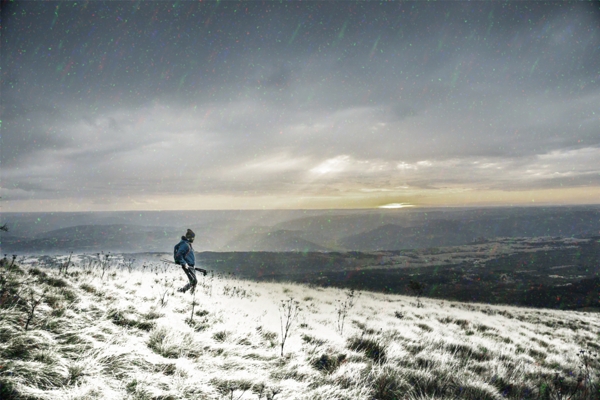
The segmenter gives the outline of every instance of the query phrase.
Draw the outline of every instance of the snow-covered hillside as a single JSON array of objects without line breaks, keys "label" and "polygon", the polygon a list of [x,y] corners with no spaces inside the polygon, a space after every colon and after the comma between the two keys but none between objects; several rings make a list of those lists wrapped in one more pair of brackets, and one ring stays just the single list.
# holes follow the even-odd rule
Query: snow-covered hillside
[{"label": "snow-covered hillside", "polygon": [[600,321],[599,314],[472,304],[279,283],[259,283],[208,273],[193,295],[177,293],[176,288],[184,284],[184,274],[178,267],[155,263],[132,265],[116,258],[107,264],[101,257],[74,257],[66,272],[58,269],[66,264],[42,265],[36,257],[4,261],[0,271],[0,396],[4,399],[384,399],[460,399],[545,398],[598,399],[600,372]]}]

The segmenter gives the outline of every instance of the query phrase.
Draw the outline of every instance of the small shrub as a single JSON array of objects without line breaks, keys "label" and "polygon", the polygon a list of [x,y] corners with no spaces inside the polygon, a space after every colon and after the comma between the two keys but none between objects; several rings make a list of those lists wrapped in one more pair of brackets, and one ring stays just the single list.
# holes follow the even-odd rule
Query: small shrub
[{"label": "small shrub", "polygon": [[423,344],[413,343],[415,344],[408,344],[406,345],[406,349],[413,355],[415,355],[421,352],[425,347]]},{"label": "small shrub", "polygon": [[68,282],[61,278],[48,277],[44,279],[44,282],[51,286],[59,288],[64,288],[68,286],[69,286]]},{"label": "small shrub", "polygon": [[65,307],[57,307],[52,310],[51,315],[52,316],[57,317],[61,317],[65,315],[66,309]]},{"label": "small shrub", "polygon": [[154,320],[163,317],[164,315],[152,309],[151,310],[147,312],[148,313],[142,315],[143,318],[147,320]]},{"label": "small shrub", "polygon": [[396,400],[405,398],[406,393],[412,389],[410,385],[403,378],[393,367],[387,365],[380,369],[371,370],[368,377],[367,381],[370,382],[371,392],[371,398],[379,400]]},{"label": "small shrub", "polygon": [[261,382],[257,384],[254,384],[252,387],[252,392],[256,395],[257,395],[259,400],[262,398],[263,394],[267,395],[266,394],[265,392],[267,388],[265,384]]},{"label": "small shrub", "polygon": [[305,334],[301,336],[301,338],[304,343],[320,346],[326,343],[326,341],[321,339],[318,339],[312,336]]},{"label": "small shrub", "polygon": [[47,295],[44,300],[47,305],[54,309],[60,307],[61,305],[62,298],[58,296],[54,295]]},{"label": "small shrub", "polygon": [[546,354],[542,351],[537,350],[532,348],[531,347],[528,351],[529,355],[534,358],[537,359],[544,359],[546,358]]},{"label": "small shrub", "polygon": [[154,322],[150,321],[136,321],[135,327],[141,330],[146,331],[150,331],[155,328],[156,324]]},{"label": "small shrub", "polygon": [[196,312],[195,310],[195,315],[201,317],[205,316],[209,314],[209,312],[205,310],[197,310]]},{"label": "small shrub", "polygon": [[166,363],[162,364],[159,364],[154,367],[154,372],[159,372],[167,376],[171,376],[174,375],[177,370],[176,365],[177,364],[171,363]]},{"label": "small shrub", "polygon": [[244,393],[252,388],[252,384],[251,381],[243,379],[227,379],[213,378],[210,382],[222,396],[227,396],[232,399],[234,392],[243,392],[238,395],[237,394],[235,398],[239,399],[243,397]]},{"label": "small shrub", "polygon": [[74,302],[78,300],[78,297],[76,293],[72,290],[66,287],[61,287],[63,288],[60,288],[59,292],[64,298],[66,300],[70,302]]},{"label": "small shrub", "polygon": [[461,319],[457,319],[453,321],[453,322],[462,328],[465,329],[469,326],[469,321]]},{"label": "small shrub", "polygon": [[384,361],[386,357],[385,345],[382,343],[380,339],[373,337],[366,337],[362,336],[360,337],[352,337],[350,340],[349,338],[347,347],[350,349],[361,352],[364,352],[365,356],[375,361],[380,362]]},{"label": "small shrub", "polygon": [[189,326],[195,330],[193,331],[199,332],[207,330],[211,325],[208,321],[207,318],[205,318],[201,320],[190,320],[189,318],[185,318],[185,323]]},{"label": "small shrub", "polygon": [[116,325],[120,326],[129,327],[134,326],[136,322],[126,317],[125,311],[121,310],[112,308],[107,311],[107,318],[112,321]]},{"label": "small shrub", "polygon": [[269,348],[273,348],[278,345],[277,340],[278,334],[274,332],[266,330],[265,330],[260,326],[259,325],[256,329],[257,333],[261,336],[268,346]]},{"label": "small shrub", "polygon": [[112,308],[107,311],[107,317],[116,325],[129,328],[137,328],[146,331],[152,330],[155,326],[155,322],[152,321],[142,320],[141,321],[133,318],[129,318],[126,312],[122,310]]},{"label": "small shrub", "polygon": [[[584,394],[596,394],[600,399],[600,377],[597,371],[600,371],[600,356],[597,352],[587,349],[580,349],[578,356],[580,361],[578,379],[578,389],[581,389]],[[593,371],[596,371],[595,375]]]},{"label": "small shrub", "polygon": [[36,267],[29,270],[29,274],[36,277],[41,278],[42,281],[48,277],[47,273],[43,271]]},{"label": "small shrub", "polygon": [[340,354],[336,356],[331,356],[327,354],[322,354],[319,358],[315,359],[310,362],[311,366],[318,370],[326,373],[330,373],[334,371],[338,368],[341,363],[345,361],[347,355],[343,354]]},{"label": "small shrub", "polygon": [[222,342],[226,341],[229,336],[229,332],[225,331],[221,331],[214,333],[212,336],[213,339],[218,342]]},{"label": "small shrub", "polygon": [[245,289],[240,286],[235,286],[225,285],[223,288],[223,293],[225,296],[232,297],[237,297],[242,298],[251,297],[251,294]]},{"label": "small shrub", "polygon": [[68,275],[72,277],[73,278],[78,279],[80,277],[81,273],[78,271],[74,271],[68,274]]},{"label": "small shrub", "polygon": [[161,328],[154,329],[150,334],[148,341],[148,347],[157,353],[167,358],[177,358],[180,352],[178,348],[169,343],[168,338],[169,330],[163,327],[159,327]]},{"label": "small shrub", "polygon": [[256,329],[259,334],[266,340],[268,341],[272,341],[276,339],[278,337],[278,333],[266,330],[265,330],[261,327],[257,327]]},{"label": "small shrub", "polygon": [[133,380],[127,383],[126,388],[127,392],[132,393],[134,393],[136,390],[138,383],[139,382],[135,379],[133,379]]},{"label": "small shrub", "polygon": [[48,349],[49,346],[46,342],[44,337],[32,334],[20,334],[15,336],[0,349],[0,359],[9,359],[30,360],[32,352],[35,352]]},{"label": "small shrub", "polygon": [[165,327],[160,327],[153,329],[150,333],[149,338],[147,343],[148,347],[158,354],[168,358],[177,358],[185,356],[189,356],[193,357],[198,355],[200,351],[194,342],[193,337],[189,334],[182,334],[179,332],[174,332]]},{"label": "small shrub", "polygon": [[85,291],[91,294],[95,294],[97,293],[97,289],[93,286],[89,284],[85,283],[80,285],[80,288]]},{"label": "small shrub", "polygon": [[148,386],[145,382],[141,382],[136,379],[131,380],[126,386],[126,391],[131,394],[133,399],[138,400],[150,400],[155,398],[150,392],[147,387]]},{"label": "small shrub", "polygon": [[49,350],[40,350],[31,355],[32,360],[50,365],[56,364],[56,363],[58,359],[56,353]]},{"label": "small shrub", "polygon": [[352,320],[352,324],[356,326],[358,328],[363,331],[365,331],[367,328],[366,324],[363,323],[357,320]]},{"label": "small shrub", "polygon": [[20,398],[18,393],[15,389],[12,382],[6,377],[2,376],[0,376],[0,398],[9,400],[12,399],[16,399]]},{"label": "small shrub", "polygon": [[85,375],[86,367],[83,363],[79,362],[76,362],[68,366],[67,373],[68,371],[68,378],[67,385],[73,385],[77,383],[80,379],[82,377]]},{"label": "small shrub", "polygon": [[485,361],[491,359],[491,355],[487,348],[480,346],[477,350],[467,344],[457,343],[449,343],[444,346],[446,350],[454,355],[455,357],[460,359],[464,362],[468,361],[469,359],[473,359],[479,361]]},{"label": "small shrub", "polygon": [[[454,388],[454,395],[458,398],[472,399],[491,400],[495,400],[499,397],[497,391],[495,387],[484,382],[469,382]],[[447,390],[450,392],[450,388],[448,386]]]},{"label": "small shrub", "polygon": [[[72,347],[73,351],[81,351],[81,349],[85,347],[87,349],[92,348],[93,346],[87,336],[76,332],[69,332],[58,336],[60,343],[64,345],[71,345],[68,347]],[[77,344],[79,346],[73,346]]]}]

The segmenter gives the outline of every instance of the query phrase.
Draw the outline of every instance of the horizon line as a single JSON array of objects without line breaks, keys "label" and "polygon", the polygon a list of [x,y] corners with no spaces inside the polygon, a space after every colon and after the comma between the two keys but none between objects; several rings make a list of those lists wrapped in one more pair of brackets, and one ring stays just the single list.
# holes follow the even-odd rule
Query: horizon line
[{"label": "horizon line", "polygon": [[552,208],[569,207],[600,207],[600,203],[589,203],[581,204],[577,203],[571,204],[525,204],[491,205],[451,205],[429,206],[409,205],[401,207],[384,207],[386,206],[355,208],[274,208],[214,209],[146,209],[124,210],[98,210],[74,211],[52,210],[30,211],[8,211],[0,213],[2,214],[22,214],[45,213],[119,213],[142,212],[175,212],[198,211],[227,212],[242,212],[246,211],[251,212],[262,211],[266,212],[279,211],[376,211],[399,212],[433,209],[482,209],[505,208],[537,208],[548,207]]}]

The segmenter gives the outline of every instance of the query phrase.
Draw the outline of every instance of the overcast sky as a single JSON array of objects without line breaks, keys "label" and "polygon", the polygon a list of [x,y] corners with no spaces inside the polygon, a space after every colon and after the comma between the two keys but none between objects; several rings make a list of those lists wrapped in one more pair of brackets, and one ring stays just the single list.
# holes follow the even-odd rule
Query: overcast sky
[{"label": "overcast sky", "polygon": [[599,203],[600,196],[600,15],[597,2],[334,2],[154,2],[146,1],[40,2],[2,3],[2,82],[1,193],[3,211],[185,209],[396,207],[400,205],[551,204]]}]

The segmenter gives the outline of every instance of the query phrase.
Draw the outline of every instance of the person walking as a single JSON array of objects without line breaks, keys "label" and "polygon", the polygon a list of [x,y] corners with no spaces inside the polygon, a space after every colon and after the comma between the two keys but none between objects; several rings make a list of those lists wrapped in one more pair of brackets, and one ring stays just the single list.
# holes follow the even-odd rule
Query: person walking
[{"label": "person walking", "polygon": [[186,285],[178,289],[178,292],[184,293],[191,288],[191,293],[193,293],[197,284],[197,280],[195,272],[195,257],[192,245],[196,234],[190,229],[188,229],[185,235],[181,237],[181,241],[174,247],[174,260],[176,264],[181,265],[189,281]]}]

